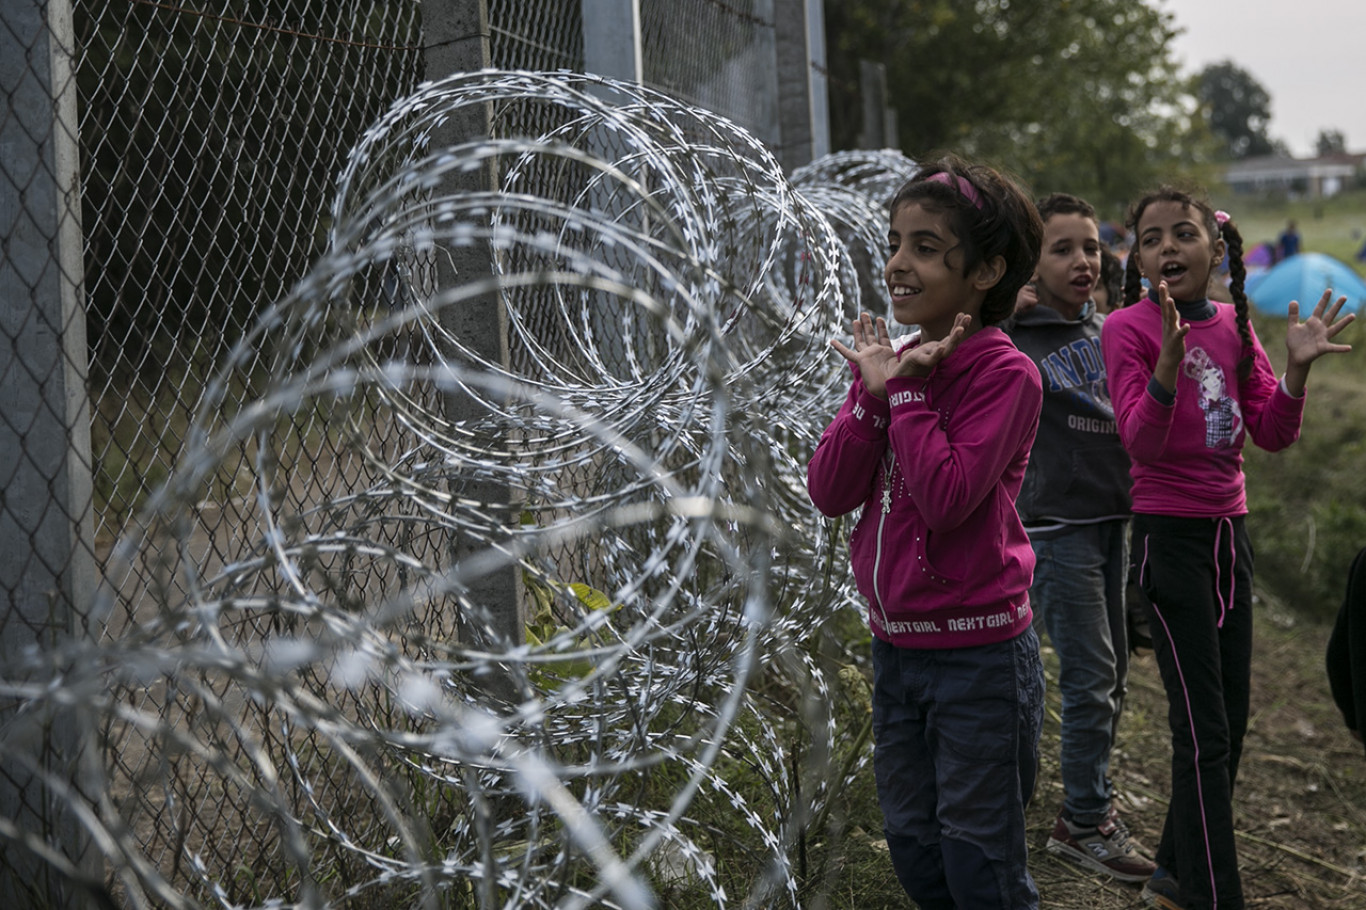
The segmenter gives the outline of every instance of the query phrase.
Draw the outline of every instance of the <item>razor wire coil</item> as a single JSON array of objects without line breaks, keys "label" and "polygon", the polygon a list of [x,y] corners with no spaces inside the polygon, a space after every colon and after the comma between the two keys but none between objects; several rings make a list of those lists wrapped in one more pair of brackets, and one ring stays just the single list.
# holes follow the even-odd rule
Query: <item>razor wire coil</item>
[{"label": "razor wire coil", "polygon": [[[90,634],[6,660],[0,692],[20,706],[1,751],[65,797],[111,871],[106,887],[125,906],[320,906],[395,900],[434,907],[446,893],[471,906],[648,906],[671,887],[704,888],[717,906],[801,902],[791,846],[841,781],[818,759],[794,772],[794,749],[817,758],[837,751],[826,670],[805,648],[826,617],[858,600],[832,557],[837,544],[805,500],[804,460],[843,395],[847,372],[825,345],[870,298],[858,261],[876,259],[884,192],[909,166],[895,155],[841,156],[788,177],[760,141],[721,116],[657,90],[574,73],[492,70],[425,83],[365,130],[336,182],[325,244],[306,272],[224,350],[182,430],[178,458],[110,555]],[[24,752],[42,723],[76,707],[92,716],[103,765],[87,799]],[[738,892],[695,815],[710,800],[732,807],[738,828],[724,839],[765,859]],[[505,327],[506,349],[471,346],[464,323],[488,318]],[[488,133],[453,142],[447,126],[488,112]],[[763,783],[759,806],[731,780],[737,766]],[[778,680],[779,706],[756,696],[751,684],[764,673]],[[0,834],[38,851],[42,839],[0,824]],[[798,747],[793,723],[812,738]]]}]

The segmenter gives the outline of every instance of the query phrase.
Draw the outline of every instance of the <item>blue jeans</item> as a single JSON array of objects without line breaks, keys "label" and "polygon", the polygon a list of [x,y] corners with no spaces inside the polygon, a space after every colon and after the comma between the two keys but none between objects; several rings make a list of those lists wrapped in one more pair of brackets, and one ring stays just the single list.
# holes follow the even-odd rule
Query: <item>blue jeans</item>
[{"label": "blue jeans", "polygon": [[1082,526],[1032,542],[1037,559],[1031,596],[1036,618],[1041,614],[1050,639],[1059,659],[1061,707],[1061,765],[1065,811],[1078,825],[1095,826],[1107,817],[1113,793],[1108,774],[1110,757],[1126,691],[1128,659],[1125,595],[1128,566],[1127,518]]},{"label": "blue jeans", "polygon": [[1038,768],[1038,744],[1042,723],[1044,683],[1037,636],[1031,628],[1012,640],[984,646],[938,650],[900,649],[875,637],[873,641],[874,690],[873,695],[874,765],[880,806],[894,870],[905,891],[924,910],[992,910],[1034,910],[1039,897],[1027,867],[1025,807],[1033,791]]}]

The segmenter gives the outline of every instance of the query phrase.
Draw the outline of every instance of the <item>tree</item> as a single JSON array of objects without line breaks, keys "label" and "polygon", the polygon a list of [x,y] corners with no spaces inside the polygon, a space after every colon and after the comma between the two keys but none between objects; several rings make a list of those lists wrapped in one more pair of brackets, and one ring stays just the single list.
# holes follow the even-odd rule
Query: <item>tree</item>
[{"label": "tree", "polygon": [[1266,132],[1270,117],[1270,96],[1251,74],[1227,60],[1205,67],[1198,76],[1198,92],[1211,132],[1222,140],[1230,157],[1240,159],[1274,153],[1274,147]]},{"label": "tree", "polygon": [[1169,51],[1175,33],[1171,15],[1143,3],[1118,0],[1017,0],[966,4],[953,0],[825,0],[831,87],[832,141],[837,149],[852,146],[858,131],[857,68],[860,58],[886,64],[889,101],[897,109],[901,148],[914,159],[945,149],[1000,165],[1022,176],[1036,193],[1063,190],[1085,196],[1110,216],[1140,188],[1213,156],[1213,149],[1186,79],[1178,76]]},{"label": "tree", "polygon": [[1346,141],[1344,133],[1340,130],[1334,129],[1321,129],[1318,134],[1315,145],[1316,152],[1319,157],[1335,154],[1341,154],[1346,152]]}]

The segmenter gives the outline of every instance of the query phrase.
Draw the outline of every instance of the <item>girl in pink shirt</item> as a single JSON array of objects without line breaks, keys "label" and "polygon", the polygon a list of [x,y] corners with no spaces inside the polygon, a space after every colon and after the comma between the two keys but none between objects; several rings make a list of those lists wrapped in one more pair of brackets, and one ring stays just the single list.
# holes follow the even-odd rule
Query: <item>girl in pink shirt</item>
[{"label": "girl in pink shirt", "polygon": [[1013,312],[1015,295],[1035,269],[1043,227],[1029,197],[997,172],[950,158],[922,169],[891,201],[885,277],[896,321],[920,328],[909,345],[894,347],[883,319],[864,314],[852,325],[852,346],[837,340],[831,345],[853,365],[853,379],[846,401],[823,435],[808,468],[808,486],[813,503],[828,516],[862,510],[850,540],[853,574],[868,604],[873,640],[874,769],[892,866],[907,893],[925,910],[969,907],[1031,910],[1039,900],[1028,870],[1024,807],[1036,780],[1043,691],[1042,669],[1027,596],[1035,557],[1015,506],[1041,409],[1042,388],[1038,370],[997,325]]},{"label": "girl in pink shirt", "polygon": [[[1337,318],[1346,298],[1331,305],[1327,289],[1306,322],[1300,323],[1298,302],[1289,304],[1286,374],[1278,381],[1249,321],[1241,234],[1227,215],[1185,192],[1164,187],[1136,203],[1128,220],[1136,238],[1127,266],[1124,307],[1109,315],[1102,330],[1102,350],[1121,439],[1132,460],[1133,556],[1147,606],[1155,655],[1168,697],[1173,750],[1171,803],[1155,858],[1160,868],[1144,887],[1143,897],[1152,905],[1174,910],[1239,910],[1244,906],[1234,841],[1231,797],[1248,720],[1252,635],[1252,553],[1243,519],[1247,513],[1241,450],[1247,439],[1272,452],[1298,439],[1308,370],[1317,357],[1351,349],[1331,341],[1354,317]],[[1228,252],[1232,305],[1208,300],[1209,278]]]}]

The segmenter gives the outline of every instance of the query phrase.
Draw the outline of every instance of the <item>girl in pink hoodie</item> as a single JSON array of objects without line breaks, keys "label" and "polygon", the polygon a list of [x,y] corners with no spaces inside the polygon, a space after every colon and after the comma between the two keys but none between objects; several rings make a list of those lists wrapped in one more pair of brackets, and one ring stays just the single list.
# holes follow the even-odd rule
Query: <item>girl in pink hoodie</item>
[{"label": "girl in pink hoodie", "polygon": [[837,339],[831,345],[852,364],[853,381],[846,401],[823,435],[808,467],[808,488],[815,506],[831,517],[863,507],[849,542],[855,579],[868,604],[873,638],[875,773],[893,867],[907,893],[923,908],[1034,908],[1039,897],[1027,869],[1024,808],[1034,786],[1042,715],[1043,677],[1028,598],[1035,557],[1015,506],[1041,409],[1042,387],[1037,368],[996,325],[1012,313],[1016,294],[1034,272],[1043,229],[1032,201],[1014,182],[991,169],[948,158],[922,169],[892,200],[886,280],[896,321],[920,328],[905,346],[893,346],[884,320],[864,314],[852,324],[852,347]]}]

